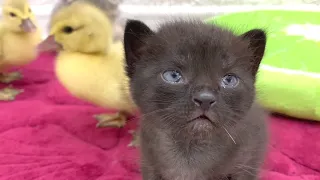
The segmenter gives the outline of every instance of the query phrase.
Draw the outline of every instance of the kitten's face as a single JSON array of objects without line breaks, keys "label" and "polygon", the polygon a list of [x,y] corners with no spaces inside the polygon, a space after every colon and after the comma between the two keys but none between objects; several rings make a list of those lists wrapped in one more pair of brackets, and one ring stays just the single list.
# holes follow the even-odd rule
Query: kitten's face
[{"label": "kitten's face", "polygon": [[[171,24],[164,26],[156,33],[146,30],[148,36],[140,36],[141,41],[133,42],[129,39],[125,37],[125,46],[128,65],[128,73],[131,78],[133,96],[142,113],[156,118],[154,123],[157,127],[171,130],[183,129],[190,133],[203,132],[209,132],[214,130],[214,128],[228,126],[238,122],[244,116],[251,106],[254,99],[254,84],[256,72],[261,59],[255,60],[255,52],[250,49],[250,40],[245,39],[246,35],[242,37],[237,37],[228,32],[215,27],[198,23],[189,24],[186,22]],[[134,49],[129,47],[137,47],[141,43],[140,48]],[[265,40],[264,38],[263,48],[264,51]]]}]

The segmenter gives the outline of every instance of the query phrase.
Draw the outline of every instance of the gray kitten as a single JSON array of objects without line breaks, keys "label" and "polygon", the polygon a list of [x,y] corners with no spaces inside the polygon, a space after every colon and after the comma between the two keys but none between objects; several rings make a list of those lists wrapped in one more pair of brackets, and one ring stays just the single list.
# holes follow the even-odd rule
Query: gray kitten
[{"label": "gray kitten", "polygon": [[267,139],[267,129],[265,123],[266,114],[255,102],[255,82],[258,68],[264,54],[266,42],[266,33],[260,29],[253,29],[239,36],[234,35],[231,31],[212,25],[208,25],[200,21],[175,21],[164,23],[156,33],[143,23],[135,20],[131,20],[126,23],[124,39],[125,53],[127,65],[127,72],[130,80],[132,95],[142,114],[140,134],[142,162],[141,167],[144,180],[256,180],[264,158]]}]

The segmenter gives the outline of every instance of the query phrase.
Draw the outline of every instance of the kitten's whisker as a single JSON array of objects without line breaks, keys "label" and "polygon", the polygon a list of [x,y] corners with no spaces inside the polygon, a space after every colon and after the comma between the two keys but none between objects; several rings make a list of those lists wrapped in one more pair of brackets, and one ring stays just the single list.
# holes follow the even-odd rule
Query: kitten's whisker
[{"label": "kitten's whisker", "polygon": [[[234,119],[238,119],[242,117],[242,114],[238,113],[231,112],[227,111],[220,111],[223,115],[224,113],[224,117],[228,118],[231,119],[229,118]],[[228,113],[230,114],[227,114]]]},{"label": "kitten's whisker", "polygon": [[142,115],[141,117],[143,117],[151,115],[155,113],[157,113],[165,111],[169,109],[169,107],[161,109],[158,109],[153,111]]},{"label": "kitten's whisker", "polygon": [[243,164],[239,164],[235,167],[249,168],[248,169],[256,170],[260,170],[260,168],[254,168],[250,166]]},{"label": "kitten's whisker", "polygon": [[[162,115],[161,114],[159,118],[163,120],[164,122],[165,120],[165,123],[170,125],[175,122],[172,121],[166,122],[167,121],[175,116],[176,116],[176,112],[175,111],[171,111],[171,113],[169,110],[169,113],[165,111],[172,109],[172,105],[169,106],[165,108],[159,109],[149,113],[141,115],[140,118],[140,119],[145,118],[154,114],[164,112],[167,114]],[[185,103],[181,101],[181,100],[185,98],[186,97],[184,97],[180,98],[180,99],[176,101],[175,105],[178,106],[181,104],[182,105]],[[152,101],[157,101],[161,102],[161,100],[154,100]],[[172,101],[173,100],[169,101],[172,102]]]},{"label": "kitten's whisker", "polygon": [[236,141],[235,140],[225,127],[223,127],[223,128],[231,139],[234,143],[235,145],[236,143]]},{"label": "kitten's whisker", "polygon": [[220,116],[220,118],[225,119],[227,119],[227,121],[223,121],[223,124],[229,123],[229,125],[230,125],[238,121],[242,118],[242,115],[236,114],[231,114],[227,115],[228,112],[224,112],[222,111],[218,114],[222,114]]},{"label": "kitten's whisker", "polygon": [[[167,114],[166,114],[162,116],[161,115],[161,120],[165,121],[169,120],[174,117],[175,113],[169,113]],[[172,121],[171,120],[171,122],[172,122]]]},{"label": "kitten's whisker", "polygon": [[226,116],[230,117],[231,116],[235,116],[237,118],[241,117],[243,113],[244,112],[239,111],[238,113],[236,110],[226,109],[220,108],[222,109],[218,109],[217,112],[219,112],[225,115]]},{"label": "kitten's whisker", "polygon": [[173,113],[168,114],[163,118],[162,119],[166,124],[167,125],[171,126],[172,124],[177,123],[171,119],[178,116],[177,115],[175,112],[171,112]]},{"label": "kitten's whisker", "polygon": [[236,166],[236,168],[241,169],[239,170],[243,170],[238,172],[240,173],[244,173],[242,172],[244,171],[250,175],[253,176],[257,176],[252,172],[249,171],[249,170],[242,168],[244,167]]},{"label": "kitten's whisker", "polygon": [[228,107],[228,105],[224,103],[223,106],[225,107],[220,109],[222,110],[229,111],[233,110],[231,111],[239,112],[243,112],[243,109],[242,109],[235,107],[230,108],[232,107]]},{"label": "kitten's whisker", "polygon": [[[172,113],[168,114],[165,114],[157,116],[160,120],[165,121],[166,121],[171,118],[174,114],[170,114]],[[152,121],[152,119],[148,119],[148,121]]]},{"label": "kitten's whisker", "polygon": [[134,119],[140,119],[145,118],[152,115],[157,113],[164,112],[168,109],[170,109],[170,107],[165,108],[161,109],[160,109],[153,111],[149,113],[143,114],[139,116],[134,117]]}]

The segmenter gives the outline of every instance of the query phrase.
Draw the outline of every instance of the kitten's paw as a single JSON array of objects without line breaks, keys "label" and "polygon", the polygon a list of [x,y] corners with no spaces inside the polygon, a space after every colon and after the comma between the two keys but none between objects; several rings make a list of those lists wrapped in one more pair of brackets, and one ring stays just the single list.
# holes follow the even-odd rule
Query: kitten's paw
[{"label": "kitten's paw", "polygon": [[1,90],[0,91],[0,101],[11,101],[15,100],[15,97],[19,94],[23,92],[23,90],[21,89],[16,89],[11,86],[9,86]]},{"label": "kitten's paw", "polygon": [[94,115],[94,118],[99,122],[96,125],[96,127],[118,127],[118,128],[122,127],[126,124],[127,118],[127,117],[124,113],[120,112],[119,112],[115,114],[102,114]]},{"label": "kitten's paw", "polygon": [[130,147],[138,147],[140,145],[140,141],[139,136],[137,132],[133,130],[130,130],[129,133],[132,134],[132,139],[130,143],[127,145]]},{"label": "kitten's paw", "polygon": [[19,72],[10,72],[12,73],[8,73],[4,74],[5,73],[0,74],[0,82],[5,83],[10,83],[14,81],[18,80],[22,78],[22,74]]}]

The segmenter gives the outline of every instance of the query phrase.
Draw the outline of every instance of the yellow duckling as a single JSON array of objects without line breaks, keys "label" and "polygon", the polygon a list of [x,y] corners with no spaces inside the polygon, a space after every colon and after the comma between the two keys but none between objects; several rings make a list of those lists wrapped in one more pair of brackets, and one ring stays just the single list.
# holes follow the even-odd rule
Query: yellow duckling
[{"label": "yellow duckling", "polygon": [[57,12],[62,8],[71,4],[75,1],[83,1],[89,3],[90,3],[98,8],[105,13],[105,14],[111,23],[113,27],[113,36],[115,41],[122,40],[124,31],[121,23],[119,17],[120,13],[118,7],[122,0],[113,1],[107,0],[60,0],[55,5],[52,12],[51,17],[54,16],[55,12]]},{"label": "yellow duckling", "polygon": [[129,115],[133,114],[136,108],[129,91],[129,80],[125,71],[125,64],[123,47],[122,42],[112,43],[112,25],[103,12],[96,7],[88,3],[81,1],[76,1],[71,4],[62,8],[54,14],[50,22],[50,35],[39,46],[39,50],[44,51],[59,51],[55,63],[55,72],[60,82],[70,93],[76,97],[102,107],[120,110],[116,114],[101,114],[95,116],[98,121],[97,127],[105,127],[110,126],[121,127],[125,125]]},{"label": "yellow duckling", "polygon": [[[29,63],[37,57],[37,51],[36,47],[41,41],[41,31],[37,27],[37,23],[34,15],[27,0],[4,0],[2,11],[2,21],[0,25],[0,69],[0,82],[9,83],[13,81],[21,78],[21,74],[17,72],[5,73],[8,68],[25,65]],[[5,88],[0,91],[0,100],[14,100],[16,95],[23,91],[21,90],[15,89],[10,86]]]}]

